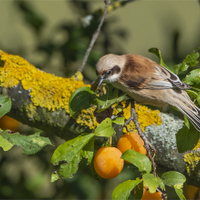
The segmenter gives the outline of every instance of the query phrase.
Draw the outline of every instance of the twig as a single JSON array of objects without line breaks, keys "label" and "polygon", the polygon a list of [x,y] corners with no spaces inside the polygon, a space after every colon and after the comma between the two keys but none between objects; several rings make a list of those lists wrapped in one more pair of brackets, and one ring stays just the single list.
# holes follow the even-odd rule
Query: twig
[{"label": "twig", "polygon": [[153,173],[155,177],[156,175],[156,164],[153,158],[149,149],[147,151],[147,155],[150,160],[151,160],[153,168]]},{"label": "twig", "polygon": [[161,193],[161,197],[163,200],[167,200],[167,195],[166,191],[161,189],[162,188],[158,188],[155,190]]},{"label": "twig", "polygon": [[132,119],[135,124],[136,128],[138,131],[138,133],[143,140],[144,142],[144,147],[145,147],[147,151],[147,155],[151,161],[152,163],[153,169],[153,173],[155,177],[156,175],[156,163],[154,161],[150,151],[152,150],[155,154],[156,150],[155,147],[152,145],[151,144],[146,137],[141,129],[141,128],[138,121],[137,116],[135,109],[135,104],[134,100],[130,99],[129,101],[131,102],[131,117],[125,122],[124,126],[127,126],[130,121],[131,121]]},{"label": "twig", "polygon": [[111,2],[111,0],[105,0],[105,4],[106,4],[104,12],[98,27],[94,34],[93,35],[93,36],[90,43],[88,48],[86,52],[82,63],[79,69],[77,70],[81,72],[82,72],[84,67],[86,63],[90,53],[95,42],[99,34],[104,21],[107,13],[108,8]]}]

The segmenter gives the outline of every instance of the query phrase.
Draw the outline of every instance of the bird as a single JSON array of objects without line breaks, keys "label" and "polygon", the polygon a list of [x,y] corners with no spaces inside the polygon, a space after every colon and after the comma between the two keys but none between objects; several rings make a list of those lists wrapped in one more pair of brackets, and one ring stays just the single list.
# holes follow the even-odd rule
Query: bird
[{"label": "bird", "polygon": [[120,89],[133,99],[139,104],[144,104],[156,106],[161,107],[165,106],[170,105],[177,108],[183,115],[185,115],[198,131],[200,132],[200,110],[193,102],[190,98],[185,90],[192,88],[187,84],[182,82],[177,75],[171,72],[170,70],[146,57],[136,54],[126,54],[120,55],[110,54],[106,54],[99,59],[96,65],[96,72],[98,77],[97,82],[97,87],[99,87],[103,82],[107,83],[111,83],[114,87]]}]

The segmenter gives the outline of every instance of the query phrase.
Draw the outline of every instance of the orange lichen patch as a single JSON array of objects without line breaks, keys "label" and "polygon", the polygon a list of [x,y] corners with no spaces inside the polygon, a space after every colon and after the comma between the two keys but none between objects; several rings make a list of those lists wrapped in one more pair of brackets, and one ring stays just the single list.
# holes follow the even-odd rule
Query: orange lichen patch
[{"label": "orange lichen patch", "polygon": [[30,91],[30,96],[34,106],[38,106],[46,108],[51,111],[54,111],[59,108],[64,108],[69,114],[68,102],[71,95],[75,90],[85,85],[82,80],[83,80],[82,73],[78,72],[70,78],[66,78],[58,77],[52,74],[49,74],[38,69],[19,56],[8,54],[0,50],[0,62],[1,60],[0,69],[0,82],[2,87],[8,88],[13,87],[17,85],[21,82],[24,89]]}]

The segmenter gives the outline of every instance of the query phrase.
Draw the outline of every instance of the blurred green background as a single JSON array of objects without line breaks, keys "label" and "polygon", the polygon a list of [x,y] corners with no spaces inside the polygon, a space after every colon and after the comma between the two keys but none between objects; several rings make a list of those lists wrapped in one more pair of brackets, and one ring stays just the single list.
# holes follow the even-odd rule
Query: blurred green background
[{"label": "blurred green background", "polygon": [[[99,0],[87,1],[69,1],[64,0],[54,1],[49,0],[37,1],[14,1],[4,0],[0,2],[0,49],[8,53],[16,54],[26,59],[32,64],[46,72],[53,73],[58,76],[69,77],[73,75],[80,66],[86,50],[94,32],[96,30],[100,20],[99,15],[104,7],[104,2]],[[184,57],[195,49],[200,46],[200,7],[198,1],[172,1],[168,0],[152,1],[133,1],[128,3],[124,6],[116,9],[108,14],[100,35],[96,42],[83,72],[85,81],[90,83],[96,79],[95,69],[95,65],[98,59],[103,55],[109,53],[123,54],[128,53],[134,53],[146,56],[158,62],[157,57],[147,52],[150,47],[158,47],[162,52],[164,61],[168,64],[176,64],[182,61]],[[79,172],[71,179],[63,180],[59,180],[54,183],[50,183],[50,176],[54,168],[50,163],[51,156],[56,147],[64,141],[55,137],[51,137],[55,147],[46,147],[40,152],[35,155],[31,156],[22,155],[22,150],[18,147],[13,147],[10,151],[4,152],[0,148],[0,199],[32,199],[39,198],[62,199],[110,199],[112,191],[117,185],[123,181],[134,177],[131,167],[127,165],[121,174],[117,177],[108,181],[106,180],[97,180],[92,177],[89,166],[82,162]],[[32,133],[32,129],[26,126],[21,128],[21,132],[25,134]],[[87,27],[83,22],[86,16],[92,16],[92,19]],[[48,132],[43,134],[47,136]],[[171,198],[174,198],[173,193]]]}]

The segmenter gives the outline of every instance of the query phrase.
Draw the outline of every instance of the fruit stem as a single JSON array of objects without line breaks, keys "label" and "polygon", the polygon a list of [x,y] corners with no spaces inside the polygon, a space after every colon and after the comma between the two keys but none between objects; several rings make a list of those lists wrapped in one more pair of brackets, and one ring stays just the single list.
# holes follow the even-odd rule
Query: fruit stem
[{"label": "fruit stem", "polygon": [[110,137],[110,141],[109,146],[112,147],[112,137]]}]

